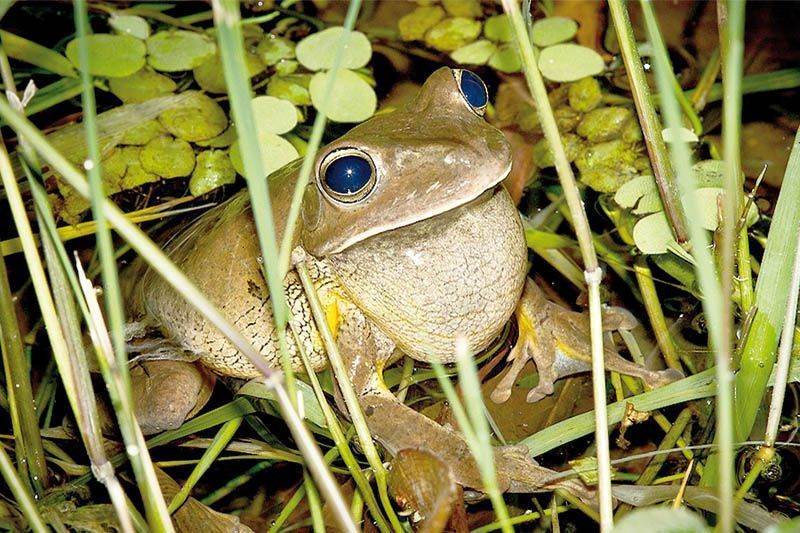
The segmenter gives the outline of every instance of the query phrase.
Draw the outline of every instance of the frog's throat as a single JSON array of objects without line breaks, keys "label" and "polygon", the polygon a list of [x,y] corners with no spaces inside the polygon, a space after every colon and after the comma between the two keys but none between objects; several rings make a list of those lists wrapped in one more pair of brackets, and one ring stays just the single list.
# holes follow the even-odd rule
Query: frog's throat
[{"label": "frog's throat", "polygon": [[307,250],[314,255],[327,255],[341,253],[352,246],[369,238],[394,230],[409,226],[422,221],[431,219],[446,213],[473,203],[485,201],[492,197],[500,185],[510,173],[512,168],[512,164],[510,160],[507,167],[493,180],[483,188],[476,191],[459,202],[445,201],[432,208],[422,217],[417,217],[412,220],[399,220],[383,225],[377,225],[356,234],[349,238],[338,243],[334,246],[315,250],[317,253]]}]

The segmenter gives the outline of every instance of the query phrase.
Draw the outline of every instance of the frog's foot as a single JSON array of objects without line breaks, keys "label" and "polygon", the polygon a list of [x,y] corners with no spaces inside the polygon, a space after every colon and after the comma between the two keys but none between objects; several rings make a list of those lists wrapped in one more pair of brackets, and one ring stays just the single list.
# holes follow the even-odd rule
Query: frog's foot
[{"label": "frog's foot", "polygon": [[[585,313],[574,312],[547,300],[541,290],[532,280],[528,279],[516,313],[519,329],[519,338],[509,357],[512,362],[511,367],[492,393],[490,398],[497,403],[505,401],[510,397],[512,388],[527,361],[532,360],[536,365],[539,375],[539,384],[527,394],[527,402],[534,403],[553,393],[553,384],[559,378],[590,370],[591,356],[590,327],[588,317]],[[651,370],[623,358],[610,343],[604,343],[605,369],[640,378],[649,387],[656,388],[683,378],[683,374],[676,369]],[[603,330],[608,331],[631,330],[639,323],[629,311],[618,307],[609,307],[603,311]]]},{"label": "frog's foot", "polygon": [[516,314],[519,333],[517,342],[508,356],[511,366],[489,397],[496,403],[506,402],[511,395],[512,389],[519,375],[528,361],[534,361],[540,378],[537,386],[528,393],[527,400],[532,403],[553,393],[553,384],[560,376],[556,362],[556,346],[549,332],[550,310],[554,305],[545,298],[542,292],[532,280],[528,279],[522,296],[517,307]]},{"label": "frog's foot", "polygon": [[[368,426],[373,436],[392,456],[404,449],[423,450],[437,457],[450,467],[455,480],[465,487],[483,491],[483,484],[478,466],[462,436],[454,430],[441,425],[403,404],[388,391],[376,391],[365,395],[359,399]],[[539,466],[530,456],[526,447],[514,446],[495,447],[495,460],[497,480],[500,490],[504,492],[540,492],[558,489],[564,489],[589,502],[594,500],[594,494],[577,480],[553,479],[559,476],[558,472]]]}]

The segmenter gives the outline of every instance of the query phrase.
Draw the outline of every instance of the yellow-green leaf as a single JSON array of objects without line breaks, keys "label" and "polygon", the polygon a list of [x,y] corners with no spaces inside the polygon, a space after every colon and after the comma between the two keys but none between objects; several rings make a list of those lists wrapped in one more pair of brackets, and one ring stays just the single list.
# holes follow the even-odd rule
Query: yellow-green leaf
[{"label": "yellow-green leaf", "polygon": [[[88,44],[90,59],[88,69],[92,75],[111,78],[128,76],[140,70],[145,64],[146,47],[142,41],[129,35],[98,34],[84,36]],[[79,41],[77,37],[68,43],[66,49],[66,56],[75,66],[80,68],[79,53]]]}]

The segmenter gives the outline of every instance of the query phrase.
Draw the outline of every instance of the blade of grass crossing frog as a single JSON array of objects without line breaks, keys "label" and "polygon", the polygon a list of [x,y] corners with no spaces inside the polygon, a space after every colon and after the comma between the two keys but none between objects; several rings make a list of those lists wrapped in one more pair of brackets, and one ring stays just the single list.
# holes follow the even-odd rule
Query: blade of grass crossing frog
[{"label": "blade of grass crossing frog", "polygon": [[556,169],[570,213],[584,264],[584,277],[587,284],[589,302],[593,394],[598,470],[598,496],[601,520],[601,531],[610,531],[613,526],[613,514],[611,488],[609,438],[607,428],[606,396],[603,339],[599,286],[601,273],[584,205],[579,193],[571,166],[567,158],[544,82],[536,61],[533,48],[517,2],[513,0],[502,0],[503,8],[512,24],[514,39],[518,46],[522,60],[523,69],[529,90],[534,99],[546,139],[553,150]]},{"label": "blade of grass crossing frog", "polygon": [[[323,491],[328,498],[328,490],[338,490],[330,474],[322,463],[322,457],[312,438],[294,410],[274,370],[267,365],[263,358],[244,337],[174,264],[155,243],[127,219],[117,206],[105,199],[102,204],[109,222],[115,229],[146,261],[162,277],[188,302],[212,324],[246,356],[266,377],[267,382],[275,387],[284,418],[298,445],[305,454],[313,474],[330,478],[330,485]],[[19,134],[25,136],[30,145],[82,196],[88,197],[89,193],[85,178],[69,161],[49,144],[42,133],[23,116],[19,114],[5,101],[0,98],[0,115]],[[7,170],[2,167],[9,161],[6,153],[4,158],[0,157],[0,170],[13,177],[9,165]],[[35,252],[35,243],[31,240],[30,244]]]},{"label": "blade of grass crossing frog", "polygon": [[[310,178],[314,161],[319,148],[327,121],[327,117],[322,110],[318,109],[308,142],[305,155],[300,170],[293,194],[280,251],[279,262],[282,277],[289,269],[293,245],[292,241],[303,200],[305,190]],[[344,54],[344,50],[355,24],[360,8],[361,0],[352,0],[349,4],[343,25],[344,29],[340,37],[332,68],[328,77],[323,102],[328,103]],[[328,108],[324,104],[321,108]]]},{"label": "blade of grass crossing frog", "polygon": [[[316,396],[328,428],[339,452],[369,509],[381,532],[386,533],[392,531],[379,507],[369,483],[349,446],[349,440],[344,433],[338,419],[329,405],[316,373],[313,370],[302,343],[296,342],[300,354],[307,372],[308,378]],[[294,328],[291,329],[294,335]]]},{"label": "blade of grass crossing frog", "polygon": [[375,476],[383,506],[394,529],[399,530],[403,529],[393,510],[388,494],[387,483],[387,473],[373,440],[351,382],[349,381],[346,368],[333,335],[326,319],[326,315],[303,259],[296,258],[295,267],[304,289],[315,321],[327,353],[329,362],[351,419],[356,430],[360,445]]},{"label": "blade of grass crossing frog", "polygon": [[278,249],[271,203],[252,110],[249,77],[244,59],[243,38],[240,24],[239,3],[231,0],[212,0],[212,6],[225,78],[230,98],[232,115],[236,124],[258,238],[264,261],[264,268],[271,299],[278,337],[282,367],[286,376],[288,393],[276,386],[276,394],[285,396],[288,403],[284,409],[292,409],[294,422],[302,426],[308,441],[297,443],[302,449],[315,450],[313,460],[309,456],[309,467],[329,503],[346,531],[355,531],[355,526],[348,518],[346,505],[330,472],[326,469],[315,443],[294,410],[295,391],[285,327],[289,318],[278,259]]},{"label": "blade of grass crossing frog", "polygon": [[103,187],[100,162],[101,158],[96,120],[97,114],[92,75],[89,71],[90,54],[87,36],[91,33],[88,18],[88,8],[85,0],[76,0],[74,4],[74,14],[81,68],[83,120],[88,156],[84,163],[89,179],[91,208],[93,217],[97,224],[96,241],[96,248],[102,268],[103,291],[105,299],[105,308],[111,329],[114,353],[118,361],[124,386],[123,394],[130,395],[130,377],[127,367],[127,356],[124,332],[124,316],[118,272],[110,230],[106,223],[106,218],[100,204],[105,195]]}]

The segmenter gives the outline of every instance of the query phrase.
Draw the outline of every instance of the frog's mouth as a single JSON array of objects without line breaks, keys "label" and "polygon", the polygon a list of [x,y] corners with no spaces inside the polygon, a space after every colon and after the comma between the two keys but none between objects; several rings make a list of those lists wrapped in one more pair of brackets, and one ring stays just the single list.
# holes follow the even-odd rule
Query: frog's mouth
[{"label": "frog's mouth", "polygon": [[304,248],[317,258],[341,252],[357,243],[380,234],[418,223],[458,209],[468,204],[484,201],[492,197],[511,170],[510,157],[506,166],[499,172],[491,172],[495,177],[489,180],[484,176],[470,176],[468,171],[459,177],[430,182],[424,187],[416,189],[405,188],[392,191],[399,194],[386,194],[374,205],[369,205],[369,201],[364,205],[345,209],[335,208],[319,194],[315,190],[304,206],[305,231],[302,239]]}]

